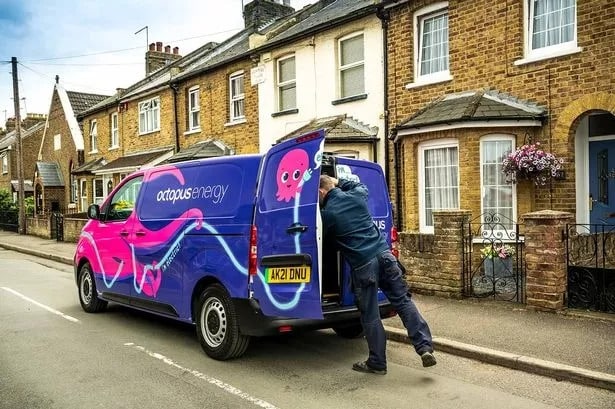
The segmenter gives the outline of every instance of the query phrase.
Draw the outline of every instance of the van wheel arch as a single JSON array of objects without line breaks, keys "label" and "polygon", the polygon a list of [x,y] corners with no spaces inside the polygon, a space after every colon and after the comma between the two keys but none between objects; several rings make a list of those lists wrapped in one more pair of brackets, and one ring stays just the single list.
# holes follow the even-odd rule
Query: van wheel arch
[{"label": "van wheel arch", "polygon": [[240,333],[236,310],[230,295],[220,283],[214,283],[205,287],[197,298],[194,319],[196,326],[197,336],[202,348],[209,357],[218,360],[226,360],[239,357],[244,354],[249,344],[250,337]]}]

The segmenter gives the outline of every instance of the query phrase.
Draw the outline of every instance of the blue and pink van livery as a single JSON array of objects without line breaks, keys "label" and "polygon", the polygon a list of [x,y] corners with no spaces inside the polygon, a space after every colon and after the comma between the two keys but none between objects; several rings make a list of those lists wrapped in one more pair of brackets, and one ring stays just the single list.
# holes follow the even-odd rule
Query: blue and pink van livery
[{"label": "blue and pink van livery", "polygon": [[[198,338],[205,352],[212,358],[223,360],[240,356],[245,352],[251,337],[308,329],[331,328],[342,337],[354,337],[361,334],[358,311],[354,303],[348,266],[322,233],[318,199],[319,174],[359,179],[369,187],[369,204],[376,226],[384,232],[394,248],[396,237],[384,175],[379,165],[365,161],[331,156],[323,152],[324,132],[319,130],[273,146],[265,155],[226,156],[161,166],[136,172],[124,179],[100,206],[92,204],[88,210],[89,221],[83,229],[75,253],[75,276],[81,305],[86,312],[103,311],[109,301],[179,320],[196,324]],[[381,294],[381,314],[388,317],[395,314],[386,298]]]}]

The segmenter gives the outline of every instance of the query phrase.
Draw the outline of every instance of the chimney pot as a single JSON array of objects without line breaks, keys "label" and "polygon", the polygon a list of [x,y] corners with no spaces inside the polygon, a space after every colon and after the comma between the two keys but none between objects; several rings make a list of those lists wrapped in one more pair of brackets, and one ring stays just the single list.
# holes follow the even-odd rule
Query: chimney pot
[{"label": "chimney pot", "polygon": [[178,47],[174,47],[173,50],[173,54],[177,55],[179,51],[179,48]]},{"label": "chimney pot", "polygon": [[155,51],[155,43],[151,43],[150,45],[149,43],[149,51]]},{"label": "chimney pot", "polygon": [[170,45],[166,45],[164,49],[165,51],[165,53],[170,53],[171,51],[171,47]]},{"label": "chimney pot", "polygon": [[162,50],[162,42],[156,42],[156,51],[161,52]]}]

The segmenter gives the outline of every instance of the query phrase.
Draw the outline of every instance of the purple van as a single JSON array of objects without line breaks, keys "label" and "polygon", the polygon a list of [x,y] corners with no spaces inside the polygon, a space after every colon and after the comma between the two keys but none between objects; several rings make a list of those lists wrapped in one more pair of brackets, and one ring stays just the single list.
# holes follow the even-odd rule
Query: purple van
[{"label": "purple van", "polygon": [[[318,198],[319,177],[322,172],[339,178],[355,178],[366,184],[370,190],[369,203],[376,224],[394,247],[397,235],[392,222],[391,206],[382,169],[377,164],[360,160],[334,157],[323,152],[324,131],[316,131],[276,145],[264,155],[226,156],[165,165],[135,172],[123,180],[100,206],[92,204],[88,210],[89,221],[82,230],[74,258],[75,275],[81,306],[86,312],[100,312],[111,302],[197,325],[198,338],[205,352],[214,359],[224,360],[240,356],[245,352],[251,337],[309,329],[331,328],[342,337],[358,337],[362,331],[352,293],[349,267],[322,235]],[[381,294],[381,316],[388,317],[396,314],[388,300]]]}]

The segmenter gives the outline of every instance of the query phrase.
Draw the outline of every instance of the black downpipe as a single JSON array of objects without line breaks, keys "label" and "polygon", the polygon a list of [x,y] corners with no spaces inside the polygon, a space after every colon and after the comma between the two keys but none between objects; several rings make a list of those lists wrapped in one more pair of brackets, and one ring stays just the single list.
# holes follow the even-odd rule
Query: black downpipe
[{"label": "black downpipe", "polygon": [[173,99],[174,121],[175,143],[175,153],[178,153],[180,151],[179,128],[178,124],[179,122],[178,118],[177,101],[177,95],[179,88],[178,83],[174,83],[169,85],[173,91]]},{"label": "black downpipe", "polygon": [[[383,64],[384,70],[383,74],[384,92],[384,116],[385,156],[385,170],[387,186],[391,189],[390,149],[391,143],[390,134],[389,110],[388,87],[389,82],[388,79],[389,72],[388,67],[388,33],[390,17],[390,12],[381,7],[377,9],[377,16],[381,21],[383,33]],[[395,167],[394,168],[396,185],[395,188],[396,195],[394,221],[398,229],[401,230],[402,223],[401,204],[401,193],[400,184],[398,183],[399,167],[397,148],[397,144],[393,143]]]}]

